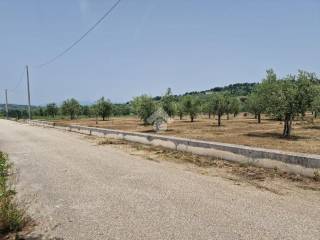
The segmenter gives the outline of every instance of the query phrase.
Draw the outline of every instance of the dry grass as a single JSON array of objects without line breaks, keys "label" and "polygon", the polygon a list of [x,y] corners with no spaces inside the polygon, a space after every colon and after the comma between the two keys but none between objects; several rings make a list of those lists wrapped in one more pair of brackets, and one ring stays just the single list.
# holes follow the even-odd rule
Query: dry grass
[{"label": "dry grass", "polygon": [[276,194],[283,194],[289,189],[296,191],[298,190],[296,189],[320,192],[320,182],[315,178],[309,178],[294,174],[279,171],[278,169],[268,169],[254,166],[247,164],[241,164],[217,159],[210,157],[201,156],[190,153],[176,151],[159,147],[134,143],[122,140],[118,140],[106,138],[102,138],[90,136],[89,138],[94,140],[99,145],[110,145],[130,153],[131,155],[140,156],[144,159],[150,160],[159,163],[163,161],[177,163],[191,171],[204,175],[224,178],[234,182],[237,185],[242,185],[244,184],[253,186],[259,189],[269,191]]},{"label": "dry grass", "polygon": [[[293,123],[293,135],[291,139],[285,139],[281,137],[282,130],[283,126],[282,122],[271,120],[263,119],[261,124],[258,124],[256,120],[251,116],[246,117],[242,114],[235,118],[231,117],[230,120],[223,119],[221,128],[217,126],[216,120],[207,118],[205,115],[198,118],[192,124],[186,116],[184,120],[175,119],[169,126],[168,131],[159,134],[195,139],[214,141],[252,146],[256,147],[267,148],[306,153],[320,154],[320,119],[312,122],[310,117],[306,117],[306,121],[298,121]],[[107,128],[138,132],[152,133],[152,126],[144,126],[136,117],[122,117],[120,118],[113,118],[108,121],[99,121],[97,125],[94,119],[82,119],[70,121],[68,120],[56,120],[55,122],[60,125],[77,124],[86,126]]]}]

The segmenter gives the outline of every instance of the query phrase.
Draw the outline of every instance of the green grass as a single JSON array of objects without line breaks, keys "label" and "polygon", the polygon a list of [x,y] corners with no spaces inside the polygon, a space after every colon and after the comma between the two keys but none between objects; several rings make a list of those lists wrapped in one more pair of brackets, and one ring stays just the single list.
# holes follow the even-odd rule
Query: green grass
[{"label": "green grass", "polygon": [[12,232],[16,232],[22,229],[26,222],[25,212],[20,208],[18,206],[14,199],[16,193],[14,189],[10,183],[10,179],[12,176],[12,165],[9,163],[7,154],[0,152],[0,235]]}]

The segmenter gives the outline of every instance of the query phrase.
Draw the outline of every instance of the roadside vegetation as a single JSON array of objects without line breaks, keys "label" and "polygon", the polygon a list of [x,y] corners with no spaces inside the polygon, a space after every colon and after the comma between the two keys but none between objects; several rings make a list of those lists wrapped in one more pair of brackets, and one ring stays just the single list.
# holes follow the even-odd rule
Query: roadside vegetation
[{"label": "roadside vegetation", "polygon": [[26,217],[24,211],[20,208],[18,206],[14,198],[16,193],[14,189],[10,183],[10,179],[12,176],[12,167],[8,160],[8,156],[4,153],[0,151],[0,238],[8,233],[17,232],[25,226],[26,222]]},{"label": "roadside vegetation", "polygon": [[[83,106],[75,99],[71,98],[64,101],[60,107],[54,103],[50,103],[46,106],[42,107],[34,107],[32,113],[33,117],[47,120],[68,119],[72,120],[81,119],[89,119],[94,118],[97,125],[100,119],[103,121],[118,117],[131,117],[136,116],[145,127],[149,124],[147,120],[154,112],[160,108],[166,112],[169,117],[173,118],[177,117],[181,120],[188,119],[190,124],[196,121],[204,115],[208,116],[208,119],[212,119],[212,126],[224,127],[229,125],[229,119],[237,117],[241,112],[246,116],[252,116],[256,119],[256,123],[262,126],[264,121],[274,121],[282,124],[282,128],[280,131],[276,128],[284,139],[291,139],[297,137],[293,132],[293,128],[294,124],[303,123],[307,120],[315,123],[320,111],[320,79],[313,73],[304,71],[300,71],[295,75],[288,75],[280,79],[272,69],[266,71],[266,77],[259,83],[251,83],[235,84],[222,88],[214,88],[206,91],[198,92],[190,92],[183,95],[174,95],[170,88],[161,96],[154,97],[146,95],[135,97],[129,102],[121,104],[114,104],[109,100],[102,97],[95,103],[91,105]],[[23,118],[28,116],[26,110],[13,110],[9,113],[10,117]]]}]

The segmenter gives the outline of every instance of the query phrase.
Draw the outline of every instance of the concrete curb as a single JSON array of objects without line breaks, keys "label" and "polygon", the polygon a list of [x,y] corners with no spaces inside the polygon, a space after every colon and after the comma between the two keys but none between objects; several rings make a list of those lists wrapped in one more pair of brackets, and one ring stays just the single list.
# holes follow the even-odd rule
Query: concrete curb
[{"label": "concrete curb", "polygon": [[315,173],[320,171],[320,155],[287,152],[278,150],[258,148],[232,144],[194,140],[153,134],[130,132],[118,130],[106,129],[72,125],[66,127],[58,126],[51,122],[31,120],[33,121],[26,121],[31,125],[54,128],[74,132],[90,135],[119,139],[151,145],[164,147],[175,150],[188,152],[199,155],[215,157],[220,159],[243,163],[247,163],[262,167],[273,168],[277,167],[280,170],[310,177],[314,177]]}]

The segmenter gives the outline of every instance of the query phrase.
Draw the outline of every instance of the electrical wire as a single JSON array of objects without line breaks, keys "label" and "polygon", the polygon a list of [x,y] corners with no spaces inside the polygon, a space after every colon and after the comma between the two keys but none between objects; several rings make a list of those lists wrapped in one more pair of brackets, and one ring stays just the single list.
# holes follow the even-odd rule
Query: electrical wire
[{"label": "electrical wire", "polygon": [[112,6],[102,17],[98,19],[98,21],[85,32],[79,39],[74,42],[68,47],[60,53],[54,57],[45,62],[42,63],[34,66],[34,67],[39,68],[45,67],[46,66],[52,63],[64,55],[68,52],[74,47],[82,40],[99,25],[106,17],[112,13],[119,4],[121,1],[122,0],[118,0]]},{"label": "electrical wire", "polygon": [[25,72],[25,71],[24,69],[21,73],[18,81],[14,88],[0,89],[2,91],[8,90],[6,91],[10,92],[14,92],[21,84],[22,83]]},{"label": "electrical wire", "polygon": [[19,81],[17,83],[14,88],[10,89],[7,90],[10,92],[14,92],[21,84],[23,80],[23,78],[25,74],[25,68],[20,75]]}]

